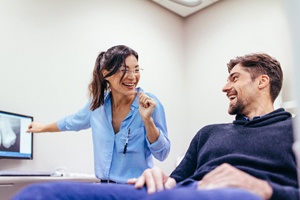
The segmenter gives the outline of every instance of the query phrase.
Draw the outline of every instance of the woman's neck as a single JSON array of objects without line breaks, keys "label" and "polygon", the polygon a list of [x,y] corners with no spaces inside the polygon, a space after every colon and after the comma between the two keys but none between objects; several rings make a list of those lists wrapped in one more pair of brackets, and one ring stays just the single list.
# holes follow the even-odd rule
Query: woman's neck
[{"label": "woman's neck", "polygon": [[126,96],[122,95],[113,95],[112,93],[112,105],[113,109],[115,109],[126,106],[131,105],[135,97],[135,95]]}]

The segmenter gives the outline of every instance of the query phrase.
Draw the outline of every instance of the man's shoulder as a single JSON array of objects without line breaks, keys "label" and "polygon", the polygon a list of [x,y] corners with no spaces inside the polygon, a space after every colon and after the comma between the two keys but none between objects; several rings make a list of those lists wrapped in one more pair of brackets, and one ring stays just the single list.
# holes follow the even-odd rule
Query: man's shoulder
[{"label": "man's shoulder", "polygon": [[197,133],[198,137],[199,135],[215,133],[216,131],[216,133],[224,131],[233,128],[231,127],[235,125],[232,123],[219,123],[217,124],[212,124],[206,125],[200,129]]},{"label": "man's shoulder", "polygon": [[206,125],[202,128],[199,130],[204,130],[202,129],[207,130],[220,128],[222,129],[233,126],[233,123],[220,123],[216,124],[212,124]]}]

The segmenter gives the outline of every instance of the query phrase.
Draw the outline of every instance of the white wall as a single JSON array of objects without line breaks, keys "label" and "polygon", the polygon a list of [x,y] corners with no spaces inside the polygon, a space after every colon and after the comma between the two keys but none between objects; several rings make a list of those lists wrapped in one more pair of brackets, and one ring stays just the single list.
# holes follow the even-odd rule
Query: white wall
[{"label": "white wall", "polygon": [[[23,1],[0,0],[0,76],[1,110],[33,115],[36,121],[46,123],[55,121],[65,115],[76,111],[87,101],[87,86],[90,80],[94,62],[98,52],[116,44],[125,44],[140,52],[140,65],[145,69],[140,84],[145,89],[157,95],[165,106],[170,137],[172,143],[170,157],[163,163],[155,162],[168,173],[173,170],[177,156],[184,154],[189,143],[196,132],[206,124],[220,122],[230,122],[234,118],[227,114],[228,101],[221,89],[227,78],[226,64],[231,58],[248,53],[262,51],[275,56],[281,62],[286,78],[291,72],[291,50],[286,16],[282,0],[223,0],[187,18],[183,19],[150,1],[143,0],[116,0],[112,1],[88,0],[83,1],[65,0],[41,1],[37,0]],[[68,171],[74,172],[93,173],[93,161],[91,135],[90,130],[74,133],[48,133],[35,135],[35,153],[33,161],[0,160],[0,169],[53,170],[59,167],[66,167]],[[293,98],[289,91],[290,84],[287,77],[284,83],[283,99],[288,100]]]},{"label": "white wall", "polygon": [[265,52],[277,58],[281,63],[284,73],[284,85],[283,98],[285,101],[293,99],[289,89],[290,85],[291,65],[291,45],[287,20],[286,12],[281,0],[266,0],[262,1],[258,0],[223,0],[206,9],[191,16],[185,20],[185,31],[186,59],[185,63],[186,75],[186,92],[191,97],[184,100],[189,103],[185,115],[190,116],[187,131],[189,138],[201,127],[207,124],[221,122],[231,122],[235,117],[228,115],[227,110],[229,101],[226,96],[222,91],[222,87],[225,85],[228,74],[226,65],[231,58],[254,52]]}]

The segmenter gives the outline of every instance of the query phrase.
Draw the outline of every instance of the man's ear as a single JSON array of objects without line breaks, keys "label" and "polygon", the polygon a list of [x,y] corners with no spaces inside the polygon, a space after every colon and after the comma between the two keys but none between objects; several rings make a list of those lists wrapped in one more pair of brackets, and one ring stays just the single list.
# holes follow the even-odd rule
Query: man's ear
[{"label": "man's ear", "polygon": [[258,84],[259,89],[262,89],[269,85],[270,81],[269,76],[267,75],[261,75],[259,79],[259,86]]}]

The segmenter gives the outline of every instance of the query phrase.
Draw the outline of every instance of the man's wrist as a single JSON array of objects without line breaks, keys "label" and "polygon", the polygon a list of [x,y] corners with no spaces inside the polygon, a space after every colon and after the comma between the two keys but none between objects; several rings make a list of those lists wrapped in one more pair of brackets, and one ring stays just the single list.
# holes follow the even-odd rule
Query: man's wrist
[{"label": "man's wrist", "polygon": [[264,198],[262,199],[268,200],[272,197],[273,191],[273,189],[270,184],[266,181],[262,181],[262,186],[260,187],[260,191],[262,194],[260,195]]}]

